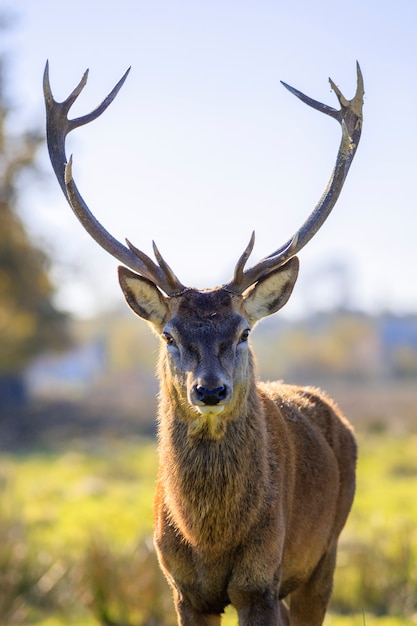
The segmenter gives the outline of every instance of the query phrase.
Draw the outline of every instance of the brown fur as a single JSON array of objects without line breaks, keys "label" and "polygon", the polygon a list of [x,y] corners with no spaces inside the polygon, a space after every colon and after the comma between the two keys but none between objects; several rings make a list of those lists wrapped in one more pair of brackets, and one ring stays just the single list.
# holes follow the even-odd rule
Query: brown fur
[{"label": "brown fur", "polygon": [[[331,593],[338,537],[345,523],[353,500],[355,484],[356,446],[352,430],[334,403],[319,390],[276,383],[257,383],[251,350],[245,339],[245,329],[253,326],[257,320],[283,306],[290,295],[299,264],[293,259],[282,269],[259,283],[242,296],[219,289],[208,291],[189,290],[177,297],[166,298],[149,282],[124,269],[120,271],[121,286],[129,303],[169,344],[162,346],[159,364],[160,394],[159,421],[159,472],[155,501],[155,541],[162,569],[172,587],[179,624],[183,626],[218,626],[223,609],[230,603],[237,609],[240,626],[270,626],[274,625],[315,626],[322,624]],[[203,406],[195,392],[198,385],[211,389],[224,385],[227,392],[219,403],[221,413]]]}]

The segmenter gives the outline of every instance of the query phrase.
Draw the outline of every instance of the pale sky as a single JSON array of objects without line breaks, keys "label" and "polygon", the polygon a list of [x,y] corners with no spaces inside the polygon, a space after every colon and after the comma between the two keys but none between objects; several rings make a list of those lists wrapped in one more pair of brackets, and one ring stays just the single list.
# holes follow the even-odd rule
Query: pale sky
[{"label": "pale sky", "polygon": [[[286,241],[314,208],[329,179],[341,137],[338,123],[301,103],[279,84],[281,79],[329,106],[338,106],[327,80],[330,75],[348,99],[354,95],[356,79],[355,60],[360,60],[365,82],[364,128],[359,149],[338,204],[322,229],[300,254],[301,277],[286,311],[289,315],[329,307],[348,287],[351,304],[372,311],[389,308],[399,313],[417,311],[417,218],[416,201],[417,3],[413,0],[386,1],[268,0],[136,0],[100,1],[1,0],[1,7],[12,7],[18,19],[2,45],[11,57],[9,92],[20,113],[12,119],[14,130],[26,124],[45,125],[41,83],[45,61],[49,58],[52,89],[57,100],[65,99],[89,67],[89,81],[74,110],[74,116],[88,112],[100,102],[130,65],[133,69],[117,99],[99,120],[72,133],[67,150],[74,153],[74,177],[91,210],[118,239],[128,238],[150,255],[152,238],[184,284],[208,288],[227,281],[253,230],[257,231],[253,263]],[[51,173],[45,150],[39,159],[48,176],[27,188],[21,210],[35,236],[44,241],[56,261],[54,276],[60,285],[58,303],[68,310],[87,315],[121,301],[115,270],[117,263],[89,239],[73,215]]]}]

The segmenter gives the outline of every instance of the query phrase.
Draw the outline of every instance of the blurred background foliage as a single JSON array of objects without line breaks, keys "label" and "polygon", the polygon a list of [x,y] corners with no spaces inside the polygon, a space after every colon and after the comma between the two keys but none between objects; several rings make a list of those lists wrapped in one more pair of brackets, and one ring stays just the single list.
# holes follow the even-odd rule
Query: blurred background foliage
[{"label": "blurred background foliage", "polygon": [[[49,259],[43,250],[31,241],[24,224],[19,214],[19,189],[22,184],[30,185],[31,177],[39,175],[36,162],[37,152],[44,143],[44,133],[37,129],[26,129],[16,135],[8,133],[8,119],[13,111],[6,89],[7,58],[3,53],[0,57],[0,347],[0,398],[13,393],[13,388],[18,396],[18,376],[34,356],[48,348],[61,348],[68,345],[69,339],[66,316],[54,306],[53,299],[54,290],[49,275]],[[0,27],[0,34],[5,27]]]},{"label": "blurred background foliage", "polygon": [[[169,626],[175,622],[168,588],[160,573],[152,546],[152,496],[156,470],[155,418],[157,388],[154,373],[158,342],[148,329],[123,308],[88,319],[71,319],[55,306],[48,254],[32,241],[20,213],[20,189],[41,175],[37,163],[38,150],[44,146],[43,132],[37,129],[10,134],[7,121],[13,109],[6,92],[6,56],[0,57],[0,625],[68,626],[74,624],[113,626]],[[386,626],[417,624],[417,418],[417,313],[402,316],[386,312],[373,315],[355,310],[347,301],[330,298],[332,305],[318,311],[316,302],[302,319],[265,319],[252,338],[262,378],[282,377],[294,383],[322,385],[335,397],[357,429],[361,446],[356,503],[342,539],[329,625],[364,624]],[[349,274],[338,269],[344,285]],[[225,623],[236,623],[231,612]]]}]

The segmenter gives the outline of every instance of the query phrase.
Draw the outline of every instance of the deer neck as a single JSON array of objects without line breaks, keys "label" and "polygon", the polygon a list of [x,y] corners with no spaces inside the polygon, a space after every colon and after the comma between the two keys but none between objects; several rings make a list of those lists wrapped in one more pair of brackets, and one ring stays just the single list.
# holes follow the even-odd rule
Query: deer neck
[{"label": "deer neck", "polygon": [[242,532],[258,515],[267,486],[268,460],[265,456],[267,434],[264,416],[257,393],[255,379],[251,375],[244,401],[239,403],[239,413],[227,417],[222,438],[209,437],[209,431],[202,429],[198,432],[191,431],[181,400],[171,387],[161,384],[160,396],[159,431],[160,480],[169,508],[169,515],[189,542],[193,545],[205,546],[211,550],[217,545],[225,545],[225,540],[235,546]]}]

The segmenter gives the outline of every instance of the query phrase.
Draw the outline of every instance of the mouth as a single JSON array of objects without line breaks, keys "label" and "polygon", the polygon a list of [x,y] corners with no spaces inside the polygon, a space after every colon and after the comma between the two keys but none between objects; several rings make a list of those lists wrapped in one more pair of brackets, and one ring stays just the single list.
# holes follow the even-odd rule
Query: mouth
[{"label": "mouth", "polygon": [[219,404],[215,405],[196,405],[195,407],[199,413],[200,412],[203,416],[213,415],[216,415],[220,413],[224,410],[225,406],[226,405]]},{"label": "mouth", "polygon": [[188,434],[193,438],[202,438],[217,441],[223,438],[226,431],[228,420],[223,417],[222,413],[227,406],[223,404],[218,404],[216,405],[193,405],[196,412],[194,418],[189,422],[188,429]]}]

